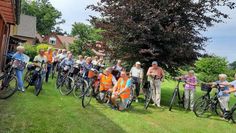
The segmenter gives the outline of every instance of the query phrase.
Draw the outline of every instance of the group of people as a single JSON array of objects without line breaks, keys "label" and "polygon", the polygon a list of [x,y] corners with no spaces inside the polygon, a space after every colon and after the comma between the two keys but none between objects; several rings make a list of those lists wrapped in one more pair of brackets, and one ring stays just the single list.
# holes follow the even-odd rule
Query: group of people
[{"label": "group of people", "polygon": [[[95,66],[100,66],[102,70],[98,77],[100,84],[99,90],[100,94],[99,95],[102,99],[108,91],[112,93],[111,100],[113,108],[116,108],[118,104],[116,102],[118,98],[122,99],[118,110],[123,110],[127,105],[130,97],[131,89],[131,84],[134,84],[136,89],[132,90],[134,93],[134,100],[139,103],[139,97],[141,84],[144,82],[144,71],[141,67],[141,64],[138,60],[129,72],[122,66],[122,61],[118,60],[116,65],[109,67],[105,68],[104,61],[101,57],[100,60],[97,56],[93,57],[84,57],[80,54],[77,59],[74,58],[72,53],[66,49],[60,50],[56,49],[48,48],[47,52],[42,49],[39,50],[39,54],[35,57],[33,61],[38,68],[43,61],[45,63],[44,67],[45,71],[45,82],[48,82],[50,73],[50,71],[56,69],[54,64],[59,63],[59,66],[63,67],[66,63],[68,65],[81,64],[85,69],[83,70],[89,70]],[[161,99],[161,84],[164,80],[165,76],[164,70],[158,66],[158,61],[153,61],[146,74],[152,91],[152,95],[153,105],[160,107]],[[185,95],[184,104],[184,108],[193,110],[194,104],[194,98],[196,90],[197,82],[197,78],[195,75],[193,69],[187,73],[189,74],[179,77],[185,81],[184,90]],[[232,86],[236,89],[236,80],[231,83],[227,82],[227,75],[223,74],[219,74],[219,80],[211,84],[220,84],[221,90],[219,93],[219,101],[222,108],[226,110],[229,110],[228,104],[230,96],[229,93],[236,91],[235,89],[229,91],[229,87]],[[18,81],[18,89],[24,92],[23,79],[23,70],[16,70],[16,74]],[[23,60],[24,47],[18,45],[17,50],[13,57],[18,59]],[[236,74],[234,78],[236,79]]]},{"label": "group of people", "polygon": [[[94,67],[100,66],[101,72],[98,76],[100,83],[99,91],[102,98],[106,92],[109,91],[112,93],[111,101],[114,108],[116,107],[117,103],[116,104],[117,98],[120,98],[122,102],[121,103],[120,110],[124,109],[130,96],[131,83],[135,85],[134,96],[135,101],[138,102],[140,91],[140,87],[144,80],[144,71],[141,67],[141,64],[138,60],[129,72],[122,66],[122,61],[118,60],[114,66],[108,67],[105,68],[104,60],[101,57],[100,60],[97,56],[93,57],[84,57],[81,55],[78,56],[78,58],[74,58],[72,53],[63,48],[62,50],[58,49],[53,50],[50,46],[47,51],[41,48],[38,52],[38,55],[34,57],[33,61],[33,65],[37,67],[43,67],[45,74],[45,82],[48,82],[51,71],[55,69],[56,64],[62,67],[66,65],[70,65],[72,66],[75,64],[81,64],[85,69],[83,70],[89,70]],[[153,97],[154,105],[160,108],[161,92],[160,85],[164,78],[164,72],[162,68],[158,66],[158,62],[154,61],[146,74],[149,78],[148,79],[151,83],[152,91],[153,89]],[[23,78],[23,70],[16,70],[16,74],[18,79],[18,89],[24,93]],[[17,52],[12,56],[19,60],[23,60],[21,55],[24,53],[24,46],[17,46]],[[44,62],[43,66],[39,66],[43,63]]]},{"label": "group of people", "polygon": [[[235,80],[231,82],[228,82],[227,79],[227,75],[225,74],[219,74],[218,79],[217,81],[210,83],[208,83],[209,86],[210,84],[212,88],[217,88],[217,84],[219,86],[219,90],[217,90],[216,89],[219,102],[222,109],[226,111],[229,111],[229,107],[230,93],[235,92],[236,92],[236,73],[235,76]],[[198,83],[197,77],[195,75],[193,70],[190,70],[187,75],[184,75],[180,77],[177,77],[178,80],[179,78],[185,81],[184,88],[184,105],[185,109],[189,109],[193,111],[194,105],[194,100],[196,89],[196,87]],[[230,89],[231,88],[233,89]]]}]

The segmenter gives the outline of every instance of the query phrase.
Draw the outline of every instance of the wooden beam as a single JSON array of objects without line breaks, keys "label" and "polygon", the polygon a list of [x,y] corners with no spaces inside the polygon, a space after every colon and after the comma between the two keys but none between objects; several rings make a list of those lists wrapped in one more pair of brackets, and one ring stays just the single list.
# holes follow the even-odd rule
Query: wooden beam
[{"label": "wooden beam", "polygon": [[10,9],[11,11],[14,10],[10,7],[4,7],[0,6],[0,11],[4,12],[8,12]]},{"label": "wooden beam", "polygon": [[6,5],[4,6],[9,5],[10,5],[11,7],[12,3],[11,1],[3,1],[1,0],[0,3],[1,7],[2,6]]},{"label": "wooden beam", "polygon": [[10,12],[3,12],[3,15],[8,16],[13,16],[13,12],[12,11]]}]

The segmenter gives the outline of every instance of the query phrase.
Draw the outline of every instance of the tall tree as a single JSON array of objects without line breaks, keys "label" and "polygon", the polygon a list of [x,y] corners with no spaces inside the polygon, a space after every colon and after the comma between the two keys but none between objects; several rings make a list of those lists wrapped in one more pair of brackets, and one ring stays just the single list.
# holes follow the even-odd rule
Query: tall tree
[{"label": "tall tree", "polygon": [[64,21],[66,20],[62,19],[62,13],[53,7],[53,5],[48,1],[50,0],[36,0],[32,1],[26,0],[22,0],[22,13],[28,15],[35,16],[37,19],[37,30],[40,34],[45,35],[49,34],[51,31],[55,30],[55,26],[58,24],[61,24],[66,22]]},{"label": "tall tree", "polygon": [[105,30],[104,37],[108,41],[112,42],[114,52],[116,57],[123,58],[128,61],[132,61],[139,60],[145,63],[149,63],[154,60],[156,60],[169,71],[175,70],[180,66],[188,64],[193,64],[201,54],[200,51],[204,50],[205,42],[209,39],[201,34],[201,31],[206,31],[207,27],[211,26],[215,23],[221,23],[223,18],[228,18],[228,15],[220,11],[218,7],[226,6],[232,9],[236,5],[228,0],[218,1],[220,0],[101,0],[101,2],[96,5],[91,5],[87,7],[101,13],[102,18],[92,17],[91,22],[92,24]]},{"label": "tall tree", "polygon": [[73,44],[70,45],[70,49],[73,53],[77,54],[92,55],[93,53],[90,48],[97,43],[95,42],[97,41],[101,41],[103,37],[102,38],[101,32],[102,34],[103,30],[95,28],[93,26],[82,23],[74,23],[72,26],[72,28],[71,35],[76,37],[78,39],[76,40],[75,40]]},{"label": "tall tree", "polygon": [[236,61],[233,62],[229,64],[229,68],[233,70],[236,70]]}]

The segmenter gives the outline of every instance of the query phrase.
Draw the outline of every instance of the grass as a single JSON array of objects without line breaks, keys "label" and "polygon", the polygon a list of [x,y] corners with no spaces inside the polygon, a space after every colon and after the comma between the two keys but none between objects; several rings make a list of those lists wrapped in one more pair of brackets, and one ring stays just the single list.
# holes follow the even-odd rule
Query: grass
[{"label": "grass", "polygon": [[[184,109],[174,108],[172,112],[168,112],[168,105],[175,83],[174,81],[164,81],[162,89],[162,101],[163,109],[159,109],[151,106],[148,110],[143,110],[143,102],[133,104],[133,108],[131,110],[124,112],[120,112],[112,110],[105,105],[99,104],[93,99],[91,104],[88,108],[84,109],[81,106],[81,100],[75,99],[72,95],[68,96],[61,96],[54,86],[54,80],[44,85],[44,89],[38,97],[34,96],[33,91],[33,87],[28,88],[26,93],[17,92],[14,96],[6,100],[0,100],[0,133],[91,133],[122,133],[126,132],[135,133],[187,133],[191,132],[198,133],[218,133],[226,131],[228,133],[235,133],[235,125],[225,121],[216,116],[214,116],[207,118],[198,118],[191,112],[186,112]],[[198,95],[203,94],[202,92],[198,91]]]}]

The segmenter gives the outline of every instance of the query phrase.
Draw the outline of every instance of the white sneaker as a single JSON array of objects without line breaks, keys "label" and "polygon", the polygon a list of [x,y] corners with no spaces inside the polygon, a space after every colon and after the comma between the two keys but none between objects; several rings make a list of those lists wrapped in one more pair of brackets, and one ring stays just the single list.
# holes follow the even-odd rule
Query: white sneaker
[{"label": "white sneaker", "polygon": [[25,89],[23,88],[20,90],[23,92],[25,92]]},{"label": "white sneaker", "polygon": [[134,100],[136,101],[136,103],[140,102],[137,100],[139,99]]}]

